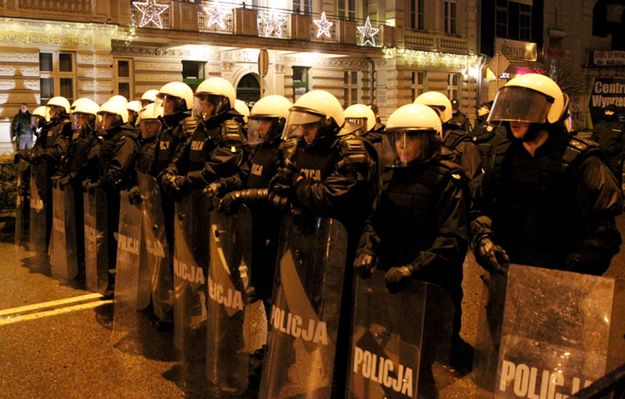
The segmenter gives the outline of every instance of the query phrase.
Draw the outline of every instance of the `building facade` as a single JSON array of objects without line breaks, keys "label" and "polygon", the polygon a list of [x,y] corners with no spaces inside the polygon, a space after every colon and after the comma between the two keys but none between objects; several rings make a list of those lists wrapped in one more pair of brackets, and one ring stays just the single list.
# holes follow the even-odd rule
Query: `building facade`
[{"label": "building facade", "polygon": [[[9,135],[10,121],[22,102],[33,108],[55,95],[62,95],[71,100],[86,96],[100,103],[116,93],[138,100],[144,92],[172,81],[183,81],[194,87],[207,77],[220,76],[234,83],[239,98],[253,103],[263,94],[281,94],[293,100],[312,88],[331,91],[345,106],[355,103],[377,103],[384,118],[397,107],[410,102],[424,90],[439,90],[460,101],[465,112],[472,110],[476,102],[481,58],[477,55],[478,33],[478,0],[403,0],[387,1],[375,0],[211,1],[143,0],[80,0],[70,1],[0,0],[0,151],[10,151]],[[266,75],[261,77],[258,60],[260,49],[267,49]]]}]

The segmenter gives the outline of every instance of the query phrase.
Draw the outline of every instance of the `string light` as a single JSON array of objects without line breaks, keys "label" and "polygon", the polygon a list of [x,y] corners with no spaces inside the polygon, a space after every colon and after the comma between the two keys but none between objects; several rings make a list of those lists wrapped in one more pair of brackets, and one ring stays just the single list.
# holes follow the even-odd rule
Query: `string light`
[{"label": "string light", "polygon": [[317,27],[316,38],[320,38],[322,36],[326,36],[327,38],[331,38],[330,29],[334,24],[333,22],[328,21],[324,10],[321,15],[321,17],[322,18],[313,20],[313,22]]},{"label": "string light", "polygon": [[161,14],[166,11],[169,7],[169,5],[161,4],[157,4],[155,0],[146,0],[145,2],[141,2],[135,1],[131,4],[138,9],[142,14],[141,20],[138,27],[143,27],[147,25],[151,22],[155,24],[159,29],[163,29]]},{"label": "string light", "polygon": [[474,55],[464,55],[407,49],[406,48],[383,48],[384,58],[390,59],[395,58],[400,58],[411,64],[416,64],[420,66],[433,67],[440,67],[464,69],[479,68],[481,57]]},{"label": "string light", "polygon": [[357,27],[358,32],[362,33],[362,40],[361,45],[364,46],[368,44],[374,47],[376,46],[375,41],[375,37],[379,32],[379,28],[372,28],[369,16],[365,20],[365,25]]}]

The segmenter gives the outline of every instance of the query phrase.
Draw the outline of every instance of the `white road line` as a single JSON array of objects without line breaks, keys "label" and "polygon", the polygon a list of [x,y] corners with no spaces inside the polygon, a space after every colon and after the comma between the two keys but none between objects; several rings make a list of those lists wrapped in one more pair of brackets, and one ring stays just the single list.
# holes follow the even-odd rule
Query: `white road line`
[{"label": "white road line", "polygon": [[66,305],[78,302],[84,302],[96,300],[101,299],[102,294],[98,293],[89,294],[78,296],[53,301],[45,302],[29,305],[2,310],[0,310],[0,319],[1,319],[9,315],[24,313],[55,307]]},{"label": "white road line", "polygon": [[25,321],[34,320],[42,318],[47,317],[93,308],[103,305],[112,303],[114,300],[106,300],[104,301],[99,301],[86,303],[73,306],[64,307],[56,309],[23,315],[5,319],[0,319],[0,326],[12,324]]}]

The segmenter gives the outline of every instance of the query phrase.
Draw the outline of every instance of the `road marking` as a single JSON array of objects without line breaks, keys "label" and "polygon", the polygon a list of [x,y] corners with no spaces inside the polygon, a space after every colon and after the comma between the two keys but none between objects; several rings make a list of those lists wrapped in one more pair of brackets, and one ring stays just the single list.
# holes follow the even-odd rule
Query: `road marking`
[{"label": "road marking", "polygon": [[22,315],[4,319],[0,319],[0,326],[12,324],[25,321],[34,320],[42,318],[88,309],[94,308],[98,307],[102,305],[113,303],[113,300],[107,300],[103,301],[98,301],[85,303],[72,306],[69,306],[56,309]]},{"label": "road marking", "polygon": [[78,302],[89,302],[103,298],[101,293],[93,293],[84,295],[67,298],[53,301],[45,302],[2,310],[0,310],[0,320],[12,315],[31,312],[49,308],[57,307]]}]

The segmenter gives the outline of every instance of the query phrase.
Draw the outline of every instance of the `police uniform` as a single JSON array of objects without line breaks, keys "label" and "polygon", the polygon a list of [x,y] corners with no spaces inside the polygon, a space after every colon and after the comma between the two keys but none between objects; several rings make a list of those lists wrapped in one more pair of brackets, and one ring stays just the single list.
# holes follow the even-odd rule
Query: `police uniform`
[{"label": "police uniform", "polygon": [[607,117],[596,125],[591,138],[598,143],[605,156],[606,163],[617,179],[619,186],[622,184],[623,166],[623,161],[625,158],[625,124],[617,119],[615,114],[611,117]]},{"label": "police uniform", "polygon": [[482,158],[478,148],[469,135],[464,131],[455,128],[451,128],[451,123],[446,123],[443,128],[447,128],[444,133],[443,146],[450,150],[453,154],[451,160],[461,166],[469,182],[470,192],[473,196],[480,182],[478,178],[482,173]]}]

